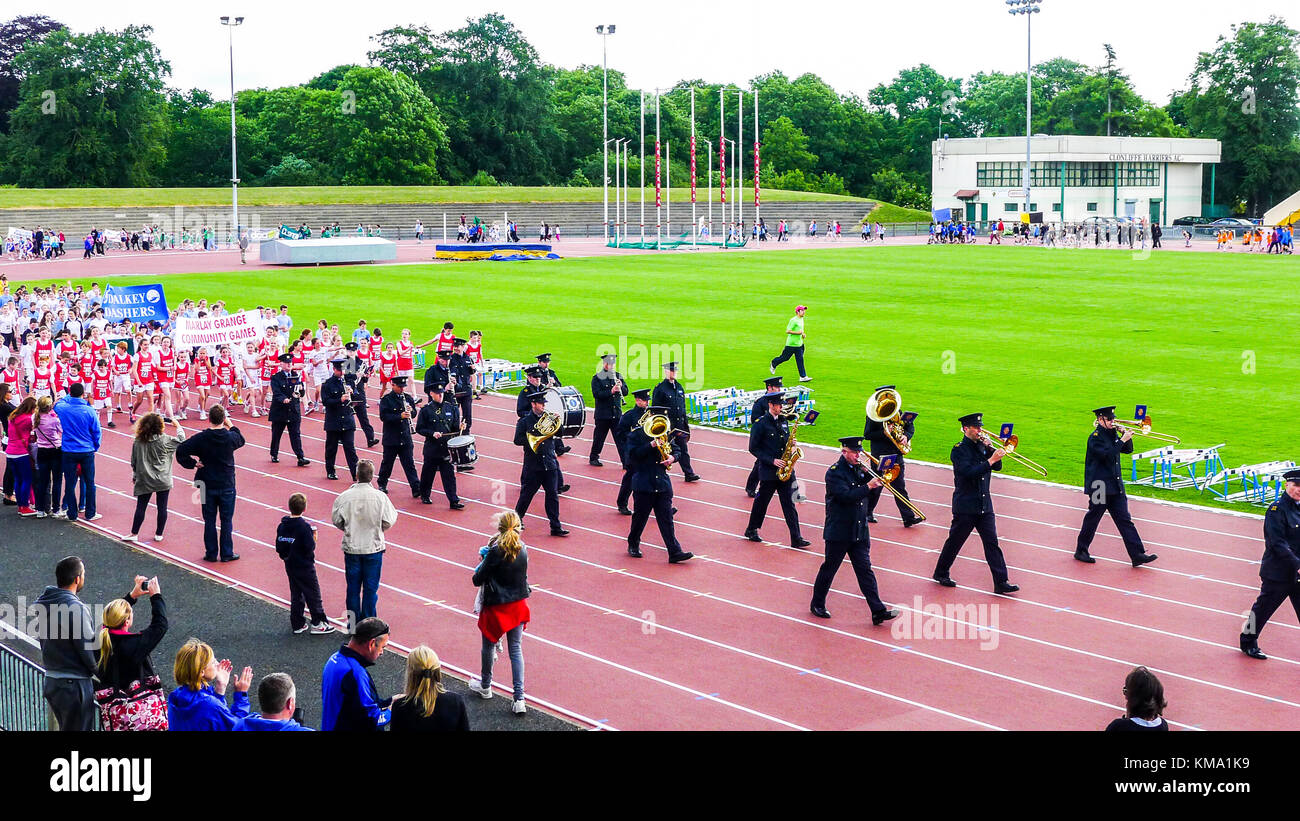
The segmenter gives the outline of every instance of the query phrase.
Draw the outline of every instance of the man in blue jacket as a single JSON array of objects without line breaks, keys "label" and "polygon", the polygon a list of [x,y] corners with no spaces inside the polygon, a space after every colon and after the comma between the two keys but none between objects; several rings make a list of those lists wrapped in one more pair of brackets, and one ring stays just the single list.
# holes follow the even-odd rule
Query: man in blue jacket
[{"label": "man in blue jacket", "polygon": [[101,444],[101,428],[98,415],[83,398],[85,390],[83,383],[75,382],[68,388],[68,396],[58,402],[55,409],[63,430],[62,449],[62,467],[65,478],[65,502],[68,521],[75,521],[80,507],[76,494],[78,483],[78,467],[84,490],[85,516],[89,522],[103,517],[96,510],[95,455]]},{"label": "man in blue jacket", "polygon": [[392,698],[380,699],[368,670],[382,653],[388,642],[389,626],[376,616],[359,621],[350,640],[327,660],[322,675],[322,691],[323,711],[321,727],[322,731],[381,731],[390,723]]},{"label": "man in blue jacket", "polygon": [[297,709],[296,698],[296,688],[290,676],[285,673],[274,673],[262,678],[258,688],[258,701],[262,711],[261,715],[251,714],[239,720],[234,727],[233,731],[311,731],[311,728],[305,727],[294,717]]}]

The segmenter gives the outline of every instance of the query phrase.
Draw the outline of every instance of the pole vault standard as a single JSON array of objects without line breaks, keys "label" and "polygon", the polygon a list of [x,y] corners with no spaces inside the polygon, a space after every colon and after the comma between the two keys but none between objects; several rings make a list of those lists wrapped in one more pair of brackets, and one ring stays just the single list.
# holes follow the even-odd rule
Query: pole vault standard
[{"label": "pole vault standard", "polygon": [[737,108],[738,128],[738,135],[736,145],[737,152],[735,165],[736,175],[736,193],[735,202],[737,210],[737,226],[738,238],[742,240],[744,231],[743,222],[743,201],[740,195],[740,189],[743,184],[743,162],[739,153],[743,144],[743,90],[738,90],[738,104]]},{"label": "pole vault standard", "polygon": [[696,189],[697,183],[695,119],[695,101],[694,88],[693,85],[690,89],[691,115],[691,130],[689,151],[690,155],[690,191],[692,234],[692,249],[698,248],[698,224],[696,214]]},{"label": "pole vault standard", "polygon": [[645,92],[641,90],[640,123],[640,209],[641,242],[645,243],[645,121]]},{"label": "pole vault standard", "polygon": [[670,151],[671,141],[664,141],[666,194],[665,199],[665,222],[667,235],[671,237],[672,233],[671,220],[671,158]]},{"label": "pole vault standard", "polygon": [[655,131],[654,154],[655,167],[654,172],[655,194],[656,238],[656,248],[658,248],[662,238],[662,223],[661,219],[662,209],[661,170],[660,114],[660,98],[659,89],[655,88]]},{"label": "pole vault standard", "polygon": [[[725,108],[725,88],[719,87],[719,142],[720,200],[721,218],[724,223],[727,221],[726,168]],[[723,245],[725,249],[726,230],[724,226],[723,235],[724,240]]]}]

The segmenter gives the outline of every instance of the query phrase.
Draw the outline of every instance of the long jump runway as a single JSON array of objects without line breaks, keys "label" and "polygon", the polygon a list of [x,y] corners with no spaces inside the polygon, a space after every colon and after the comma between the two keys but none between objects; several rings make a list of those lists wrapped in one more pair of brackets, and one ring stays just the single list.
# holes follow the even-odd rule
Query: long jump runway
[{"label": "long jump runway", "polygon": [[[1075,535],[1085,507],[1081,489],[995,476],[993,488],[1002,545],[1018,595],[996,596],[977,536],[972,535],[951,573],[960,586],[944,589],[929,579],[950,520],[951,471],[946,467],[912,462],[908,469],[908,489],[930,521],[904,530],[886,493],[872,528],[872,557],[883,599],[903,612],[899,619],[875,628],[846,562],[826,603],[834,618],[819,620],[807,611],[821,557],[825,469],[838,457],[833,449],[807,445],[797,471],[809,500],[797,507],[810,549],[793,549],[774,499],[758,545],[741,537],[751,505],[742,488],[752,462],[743,437],[703,428],[692,431],[691,450],[703,481],[687,485],[674,469],[677,537],[696,559],[669,566],[653,521],[646,527],[640,560],[625,555],[629,519],[615,509],[621,471],[610,441],[601,468],[588,465],[589,428],[560,462],[572,490],[561,497],[561,517],[571,536],[550,537],[540,494],[525,520],[533,619],[524,636],[528,698],[595,729],[1098,729],[1123,712],[1121,686],[1128,669],[1143,663],[1161,675],[1169,704],[1166,717],[1176,729],[1272,729],[1300,727],[1300,628],[1282,611],[1263,636],[1269,662],[1249,660],[1235,647],[1243,616],[1256,594],[1263,533],[1261,519],[1134,498],[1130,504],[1140,532],[1159,562],[1134,570],[1109,519],[1091,548],[1099,563],[1087,566],[1072,560]],[[513,443],[514,397],[489,396],[474,405],[478,466],[457,479],[466,510],[450,511],[437,483],[432,507],[411,498],[398,466],[388,488],[401,517],[388,536],[378,608],[402,648],[427,642],[450,667],[478,670],[479,648],[470,575],[490,531],[489,516],[517,499],[521,452]],[[179,467],[166,541],[137,546],[283,605],[288,587],[271,542],[290,493],[306,493],[309,519],[319,526],[318,566],[327,612],[343,625],[345,589],[338,531],[328,522],[332,500],[348,486],[344,463],[337,482],[324,480],[322,416],[304,417],[302,438],[311,466],[296,468],[285,437],[280,465],[269,462],[269,423],[232,414],[248,444],[237,453],[236,563],[203,564],[201,515]],[[130,432],[106,429],[96,473],[104,519],[88,525],[118,536],[131,525]],[[509,687],[508,659],[502,654],[494,675]],[[381,451],[359,448],[360,456],[379,462]],[[152,512],[141,534],[151,535]]]}]

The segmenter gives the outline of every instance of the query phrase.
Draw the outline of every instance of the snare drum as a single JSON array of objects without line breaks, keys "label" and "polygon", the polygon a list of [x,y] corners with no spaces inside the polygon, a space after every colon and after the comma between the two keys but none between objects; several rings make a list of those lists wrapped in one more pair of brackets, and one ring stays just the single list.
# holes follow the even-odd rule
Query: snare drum
[{"label": "snare drum", "polygon": [[545,410],[556,415],[561,419],[561,425],[556,437],[563,438],[576,438],[585,426],[586,416],[585,402],[580,392],[572,386],[563,386],[558,388],[551,388],[546,391]]},{"label": "snare drum", "polygon": [[475,436],[463,435],[448,439],[447,444],[449,459],[455,467],[464,467],[473,465],[477,460],[478,456],[475,445]]}]

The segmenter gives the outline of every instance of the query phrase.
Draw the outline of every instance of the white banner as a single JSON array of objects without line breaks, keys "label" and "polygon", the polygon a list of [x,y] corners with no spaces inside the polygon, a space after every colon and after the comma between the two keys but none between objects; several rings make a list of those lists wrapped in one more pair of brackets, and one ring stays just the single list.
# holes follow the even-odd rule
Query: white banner
[{"label": "white banner", "polygon": [[29,240],[33,238],[33,232],[29,230],[10,226],[8,230],[6,238],[10,239]]},{"label": "white banner", "polygon": [[213,348],[229,344],[242,344],[250,340],[259,341],[263,338],[267,322],[258,311],[254,310],[220,317],[189,318],[179,317],[177,321],[177,329],[174,343],[176,348],[187,348],[199,346]]}]

